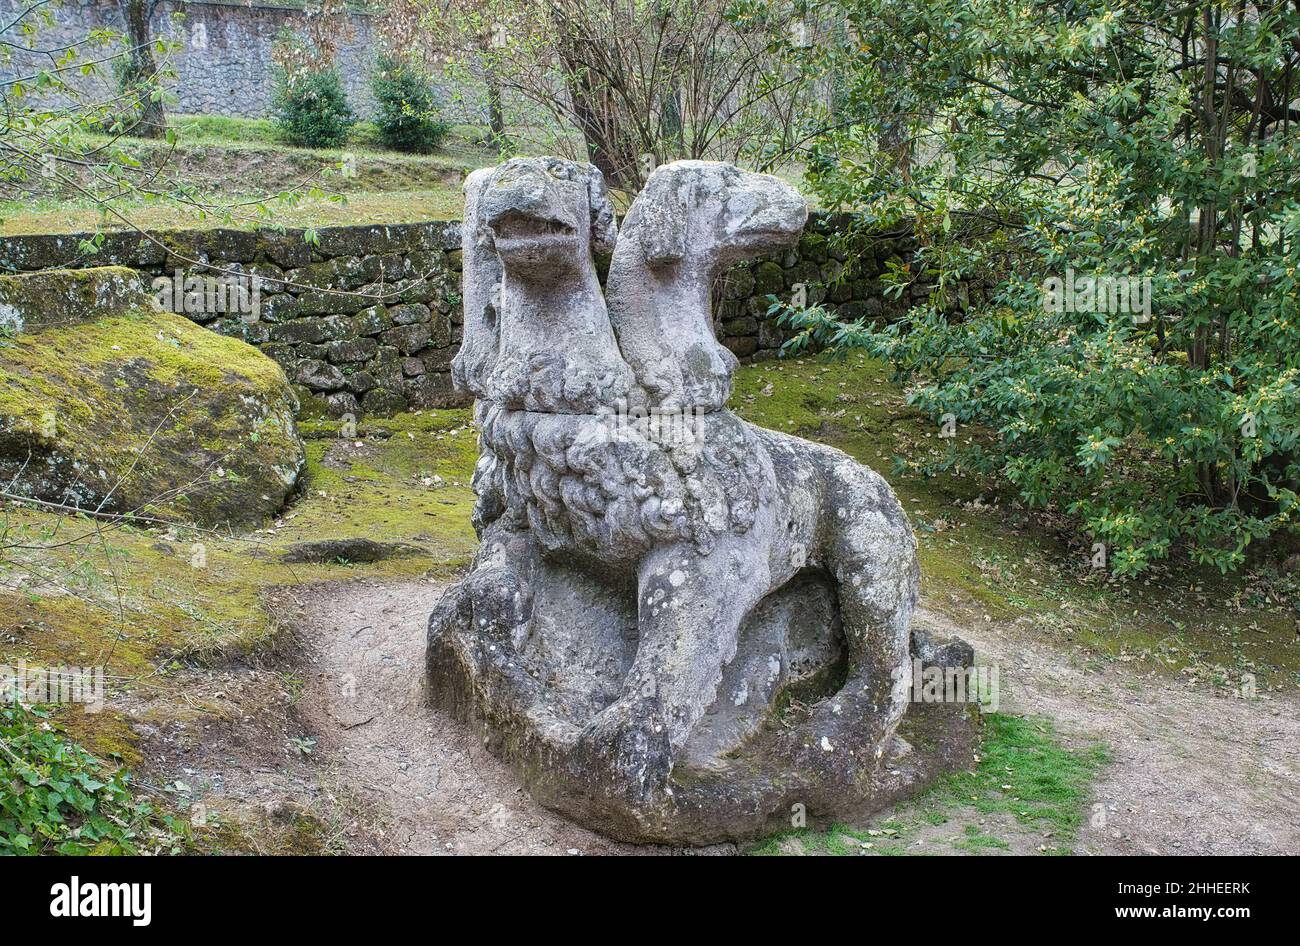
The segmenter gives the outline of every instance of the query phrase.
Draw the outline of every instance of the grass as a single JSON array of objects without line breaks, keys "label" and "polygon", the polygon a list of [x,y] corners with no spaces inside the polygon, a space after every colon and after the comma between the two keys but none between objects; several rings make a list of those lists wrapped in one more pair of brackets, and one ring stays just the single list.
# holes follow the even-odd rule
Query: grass
[{"label": "grass", "polygon": [[[295,226],[412,222],[460,217],[463,207],[461,180],[469,170],[496,162],[497,156],[478,145],[483,133],[473,126],[456,125],[442,147],[430,155],[410,155],[381,148],[371,122],[358,123],[347,146],[333,149],[303,148],[283,143],[272,120],[215,116],[172,116],[180,140],[174,152],[164,141],[129,140],[124,146],[142,166],[135,173],[150,174],[155,167],[166,167],[152,189],[166,195],[181,184],[195,189],[204,208],[182,205],[158,196],[138,195],[114,203],[113,207],[136,226],[151,229],[214,226],[250,227],[272,223]],[[124,226],[118,218],[104,215],[95,202],[70,191],[17,200],[0,200],[0,237],[41,233],[81,232]],[[104,136],[84,135],[78,141],[87,149],[108,142]]]},{"label": "grass", "polygon": [[1064,746],[1047,719],[992,714],[985,717],[986,728],[974,770],[947,775],[926,792],[865,827],[834,825],[824,830],[805,829],[778,835],[755,847],[751,853],[763,855],[794,853],[835,855],[868,854],[1028,852],[1068,854],[1086,814],[1092,780],[1107,760],[1106,749],[1098,744],[1076,752]]}]

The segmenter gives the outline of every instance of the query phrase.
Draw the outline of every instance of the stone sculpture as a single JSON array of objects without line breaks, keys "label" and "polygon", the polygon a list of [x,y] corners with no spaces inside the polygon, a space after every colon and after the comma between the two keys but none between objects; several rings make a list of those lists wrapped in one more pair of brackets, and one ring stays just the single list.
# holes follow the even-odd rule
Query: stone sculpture
[{"label": "stone sculpture", "polygon": [[[920,580],[916,544],[902,507],[883,478],[838,450],[753,426],[725,409],[736,359],[713,336],[710,286],[725,267],[796,241],[808,214],[801,195],[778,179],[711,162],[682,161],[656,169],[618,233],[599,171],[557,158],[528,158],[473,173],[466,182],[464,343],[453,370],[457,386],[476,395],[481,453],[474,481],[481,548],[467,577],[445,594],[430,619],[428,665],[432,701],[475,723],[491,750],[512,761],[536,798],[582,823],[624,840],[699,844],[754,836],[789,823],[792,810],[829,818],[864,813],[904,794],[945,766],[967,760],[975,725],[967,706],[915,712],[929,748],[921,753],[896,734],[908,706],[910,651],[937,663],[970,663],[969,647],[915,640],[909,629]],[[594,256],[612,252],[607,291],[602,294]]]}]

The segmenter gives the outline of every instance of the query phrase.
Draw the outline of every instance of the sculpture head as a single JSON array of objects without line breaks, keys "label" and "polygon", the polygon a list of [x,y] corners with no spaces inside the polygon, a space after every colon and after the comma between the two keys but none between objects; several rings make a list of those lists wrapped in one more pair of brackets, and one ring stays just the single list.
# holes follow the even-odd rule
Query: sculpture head
[{"label": "sculpture head", "polygon": [[714,336],[711,297],[714,279],[727,267],[795,242],[807,219],[805,199],[791,186],[772,176],[742,171],[732,165],[701,161],[682,161],[658,167],[629,211],[611,267],[609,282],[610,314],[623,356],[631,366],[648,407],[712,411],[725,407],[738,359]]},{"label": "sculpture head", "polygon": [[467,178],[464,268],[465,327],[463,347],[452,370],[458,385],[479,397],[511,409],[564,413],[591,413],[626,396],[632,382],[631,372],[618,351],[592,254],[612,251],[618,230],[600,171],[591,166],[553,157],[516,158],[496,167],[475,172]]},{"label": "sculpture head", "polygon": [[478,181],[477,238],[496,253],[505,269],[521,277],[531,273],[553,273],[557,267],[569,272],[579,267],[594,253],[612,252],[616,236],[614,216],[601,172],[592,166],[553,157],[515,158],[491,170]]},{"label": "sculpture head", "polygon": [[[645,261],[653,268],[684,263],[708,266],[712,272],[781,247],[797,239],[807,219],[806,201],[792,186],[773,176],[743,171],[733,165],[703,161],[680,161],[657,168],[636,203],[645,207],[636,222]],[[628,218],[629,227],[634,222],[635,205]]]}]

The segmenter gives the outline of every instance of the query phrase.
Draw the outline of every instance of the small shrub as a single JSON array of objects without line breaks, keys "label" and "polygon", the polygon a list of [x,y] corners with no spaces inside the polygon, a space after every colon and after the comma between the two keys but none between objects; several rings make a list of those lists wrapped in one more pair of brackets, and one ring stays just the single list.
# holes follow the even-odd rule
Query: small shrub
[{"label": "small shrub", "polygon": [[282,138],[289,144],[323,148],[338,147],[344,144],[356,119],[349,104],[337,69],[331,67],[306,69],[291,72],[277,67],[272,108],[274,118]]},{"label": "small shrub", "polygon": [[427,76],[411,62],[395,57],[381,57],[372,79],[372,89],[378,109],[375,121],[380,140],[387,148],[412,153],[429,153],[439,145],[449,131],[449,125],[439,118],[434,89]]},{"label": "small shrub", "polygon": [[132,798],[128,773],[110,770],[82,747],[70,741],[53,726],[44,710],[14,702],[0,705],[0,854],[129,854],[177,850],[181,839],[174,820],[158,816],[150,805]]}]

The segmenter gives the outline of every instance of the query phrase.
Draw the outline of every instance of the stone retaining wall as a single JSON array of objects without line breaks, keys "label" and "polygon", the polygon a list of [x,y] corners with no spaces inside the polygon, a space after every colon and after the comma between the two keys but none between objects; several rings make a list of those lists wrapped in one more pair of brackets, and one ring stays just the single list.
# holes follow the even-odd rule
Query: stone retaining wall
[{"label": "stone retaining wall", "polygon": [[[388,414],[408,408],[447,406],[463,402],[452,391],[449,369],[461,337],[459,221],[377,226],[334,227],[317,230],[317,243],[309,243],[303,230],[247,231],[224,229],[160,232],[151,240],[136,234],[108,234],[94,255],[81,251],[86,235],[43,235],[0,238],[0,272],[26,272],[55,267],[122,265],[137,269],[151,279],[166,276],[178,287],[167,306],[219,332],[243,338],[279,362],[297,387],[307,413]],[[835,238],[850,222],[846,215],[814,214],[799,244],[776,256],[736,267],[718,281],[715,312],[718,339],[744,361],[774,358],[788,335],[767,312],[771,294],[789,300],[804,284],[808,304],[823,302],[847,318],[892,319],[927,290],[919,286],[899,300],[886,300],[880,278],[890,260],[902,263],[911,255],[911,238],[905,233],[872,235],[854,249],[860,263],[846,273],[846,253]],[[259,276],[260,296],[255,314],[231,305],[224,313],[210,303],[221,295],[221,270],[240,276]],[[208,286],[216,291],[187,305],[190,292]]]},{"label": "stone retaining wall", "polygon": [[771,294],[791,302],[801,287],[807,305],[821,304],[846,319],[891,320],[902,316],[915,299],[925,295],[930,289],[917,287],[899,299],[886,299],[880,277],[891,260],[901,264],[910,258],[914,245],[909,232],[877,233],[858,239],[853,247],[854,266],[846,268],[849,251],[841,237],[850,231],[852,215],[814,212],[798,244],[777,255],[737,266],[724,275],[715,291],[715,329],[718,339],[743,361],[773,359],[790,335],[768,312]]},{"label": "stone retaining wall", "polygon": [[[385,226],[332,227],[319,230],[313,245],[302,230],[250,231],[223,229],[155,233],[153,241],[137,234],[109,234],[94,255],[80,250],[86,235],[42,235],[0,239],[0,271],[32,271],[51,267],[124,265],[140,271],[165,293],[166,306],[223,334],[244,338],[281,364],[300,392],[306,413],[378,414],[458,403],[450,383],[450,365],[460,339],[459,223],[436,222]],[[256,305],[232,299],[229,287],[246,288],[258,276]]]}]

